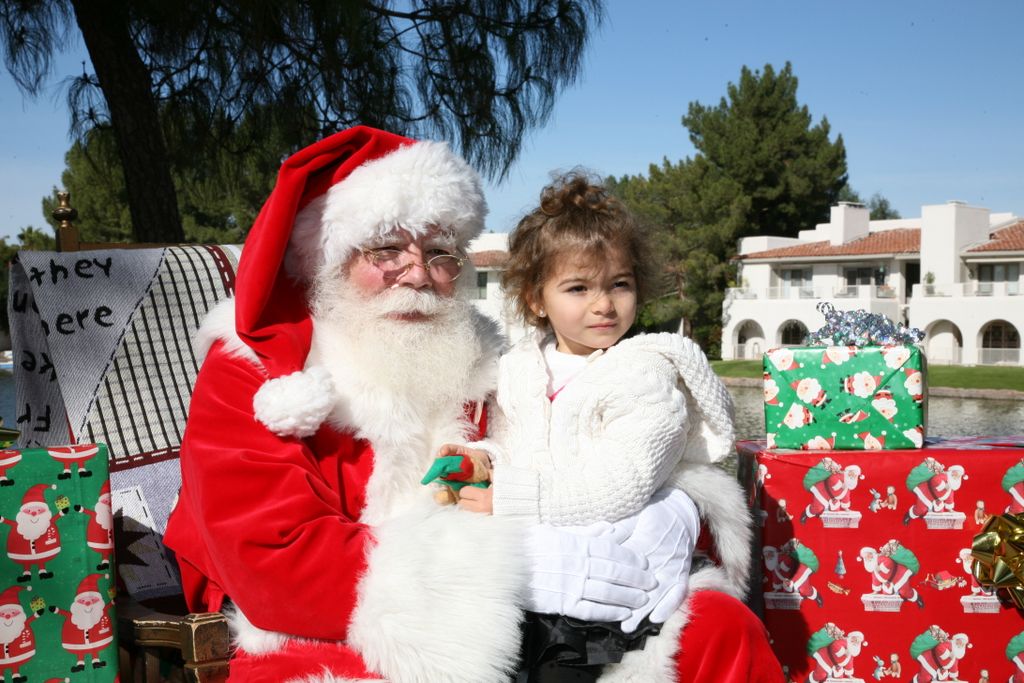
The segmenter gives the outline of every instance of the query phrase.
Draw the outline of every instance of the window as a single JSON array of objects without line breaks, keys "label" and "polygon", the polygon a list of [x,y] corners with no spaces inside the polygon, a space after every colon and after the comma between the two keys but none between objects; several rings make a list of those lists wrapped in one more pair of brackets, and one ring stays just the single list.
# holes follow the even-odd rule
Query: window
[{"label": "window", "polygon": [[870,267],[855,267],[853,268],[846,268],[844,272],[846,283],[848,287],[859,285],[871,285],[875,283],[874,276],[874,270]]},{"label": "window", "polygon": [[487,299],[487,293],[488,271],[477,271],[477,284],[474,298],[479,299]]},{"label": "window", "polygon": [[993,295],[994,283],[1005,283],[1005,293],[1009,295],[1015,295],[1019,293],[1019,283],[1020,263],[993,263],[979,265],[977,270],[978,278],[978,286],[977,290],[979,295]]},{"label": "window", "polygon": [[843,272],[847,287],[852,288],[859,285],[884,285],[886,278],[886,270],[883,264],[879,266],[860,266],[846,267]]},{"label": "window", "polygon": [[787,296],[792,292],[799,292],[799,296],[813,296],[812,279],[812,271],[808,268],[802,269],[783,269],[779,271],[779,278],[781,281],[781,288],[783,296]]}]

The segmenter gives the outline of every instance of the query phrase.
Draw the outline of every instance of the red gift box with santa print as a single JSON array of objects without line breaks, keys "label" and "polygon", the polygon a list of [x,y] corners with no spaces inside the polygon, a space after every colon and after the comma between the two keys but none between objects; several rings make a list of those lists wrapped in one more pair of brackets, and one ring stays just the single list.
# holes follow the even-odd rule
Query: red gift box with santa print
[{"label": "red gift box with santa print", "polygon": [[1024,511],[1024,438],[1020,437],[968,437],[927,441],[921,449],[887,451],[884,458],[854,450],[824,452],[768,449],[764,441],[739,441],[738,474],[750,492],[760,544],[752,586],[752,604],[764,617],[774,648],[791,681],[811,682],[936,681],[1024,681],[1024,615],[975,580],[970,570],[972,541],[990,514]]},{"label": "red gift box with santa print", "polygon": [[95,683],[117,681],[117,648],[113,602],[113,527],[106,446],[85,444],[61,447],[0,450],[0,538],[5,548],[0,564],[0,680],[39,682],[51,680]]},{"label": "red gift box with santa print", "polygon": [[881,346],[831,346],[783,347],[769,350],[764,355],[764,405],[768,447],[817,450],[848,449],[870,450],[920,448],[925,435],[926,385],[925,357],[916,345],[892,344]]}]

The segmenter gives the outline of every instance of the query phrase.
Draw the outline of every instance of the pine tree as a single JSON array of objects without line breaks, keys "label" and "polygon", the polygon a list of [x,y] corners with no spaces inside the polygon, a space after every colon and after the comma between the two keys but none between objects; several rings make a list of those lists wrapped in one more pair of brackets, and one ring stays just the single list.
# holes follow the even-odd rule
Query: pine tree
[{"label": "pine tree", "polygon": [[698,154],[675,163],[666,160],[650,167],[648,175],[610,179],[611,188],[652,228],[658,247],[668,264],[666,271],[670,280],[662,297],[646,307],[640,321],[652,327],[680,315],[689,323],[689,332],[712,357],[719,353],[725,289],[734,285],[735,267],[731,262],[739,238],[756,234],[793,235],[824,220],[847,180],[845,150],[841,136],[832,141],[826,118],[814,125],[808,109],[797,102],[797,81],[788,62],[779,73],[769,64],[760,72],[743,67],[738,83],[728,85],[727,94],[714,108],[693,101],[683,119]]}]

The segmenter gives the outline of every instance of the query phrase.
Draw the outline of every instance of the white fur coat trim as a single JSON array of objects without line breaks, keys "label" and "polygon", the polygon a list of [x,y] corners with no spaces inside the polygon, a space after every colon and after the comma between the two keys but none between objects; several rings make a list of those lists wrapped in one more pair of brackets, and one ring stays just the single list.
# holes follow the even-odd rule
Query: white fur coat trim
[{"label": "white fur coat trim", "polygon": [[[453,507],[440,507],[429,501],[374,529],[376,544],[369,553],[367,570],[360,583],[346,643],[361,655],[367,667],[394,683],[470,683],[506,680],[514,670],[519,652],[522,590],[526,569],[520,552],[522,529],[511,520],[465,512]],[[296,638],[257,628],[237,608],[228,613],[234,644],[250,654],[270,654]],[[323,675],[295,679],[296,683],[340,683],[328,671]]]},{"label": "white fur coat trim", "polygon": [[683,604],[662,626],[661,630],[656,636],[648,637],[642,650],[627,651],[620,663],[605,666],[599,679],[599,683],[676,683],[676,658],[679,648],[680,635],[690,616],[689,600],[685,600]]},{"label": "white fur coat trim", "polygon": [[304,208],[296,217],[285,262],[288,272],[307,281],[322,268],[338,266],[346,261],[354,249],[399,228],[419,236],[436,227],[452,231],[458,244],[463,247],[482,230],[487,209],[478,175],[463,159],[450,151],[446,143],[425,141],[401,147],[385,156],[365,163]]},{"label": "white fur coat trim", "polygon": [[430,502],[425,506],[375,528],[376,547],[370,551],[367,573],[360,584],[358,602],[350,624],[348,644],[359,651],[368,667],[396,683],[468,683],[505,680],[515,667],[519,653],[522,589],[525,579],[520,526],[510,520],[465,512],[453,507],[439,508]]},{"label": "white fur coat trim", "polygon": [[683,463],[670,479],[669,484],[687,493],[698,508],[703,522],[709,526],[720,565],[700,569],[690,577],[691,591],[708,588],[725,592],[743,601],[748,589],[752,552],[752,519],[742,487],[733,476],[716,466],[690,463]]},{"label": "white fur coat trim", "polygon": [[256,365],[262,367],[255,352],[238,336],[235,324],[235,299],[231,295],[217,303],[207,314],[201,323],[194,340],[194,348],[197,360],[201,363],[215,342],[222,341],[229,355],[244,358]]}]

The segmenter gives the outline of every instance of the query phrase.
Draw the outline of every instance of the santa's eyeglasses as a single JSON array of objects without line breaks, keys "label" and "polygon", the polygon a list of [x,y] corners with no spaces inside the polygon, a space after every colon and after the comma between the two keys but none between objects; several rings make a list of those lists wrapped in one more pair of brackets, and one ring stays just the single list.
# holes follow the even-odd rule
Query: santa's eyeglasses
[{"label": "santa's eyeglasses", "polygon": [[363,248],[359,249],[364,258],[382,272],[385,280],[397,280],[409,272],[413,267],[418,266],[424,268],[431,279],[439,283],[450,283],[457,279],[461,273],[465,258],[459,255],[442,252],[437,254],[440,250],[427,250],[427,254],[432,252],[436,253],[424,262],[406,250],[393,247]]}]

